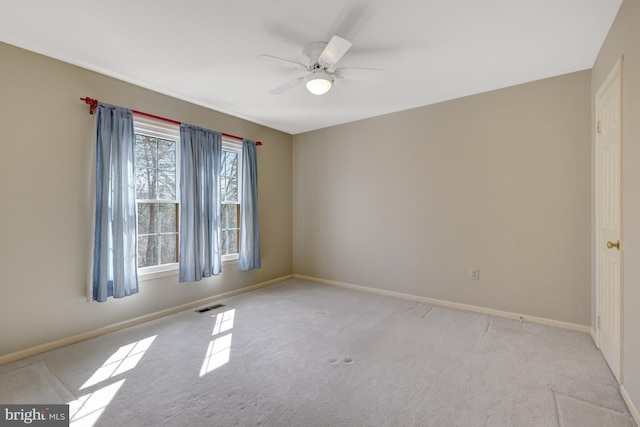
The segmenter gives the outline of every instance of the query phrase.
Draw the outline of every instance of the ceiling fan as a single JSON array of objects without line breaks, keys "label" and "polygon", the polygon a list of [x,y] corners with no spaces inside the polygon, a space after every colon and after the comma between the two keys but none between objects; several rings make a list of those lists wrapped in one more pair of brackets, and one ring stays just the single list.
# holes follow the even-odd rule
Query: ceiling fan
[{"label": "ceiling fan", "polygon": [[290,68],[309,72],[306,76],[297,78],[271,90],[270,93],[278,95],[303,83],[312,94],[323,95],[330,90],[337,79],[376,81],[381,80],[384,70],[380,69],[344,67],[335,68],[336,65],[351,47],[352,43],[341,37],[334,35],[329,42],[313,42],[306,45],[301,53],[299,62],[292,61],[266,54],[259,55],[258,58],[264,60],[280,64]]}]

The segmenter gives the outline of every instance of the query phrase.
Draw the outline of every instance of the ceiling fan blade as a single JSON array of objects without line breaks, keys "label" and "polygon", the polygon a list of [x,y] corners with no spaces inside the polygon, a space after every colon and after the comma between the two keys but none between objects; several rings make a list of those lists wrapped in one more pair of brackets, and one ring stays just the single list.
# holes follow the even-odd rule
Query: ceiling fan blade
[{"label": "ceiling fan blade", "polygon": [[357,68],[346,67],[336,68],[335,73],[334,73],[336,77],[348,80],[377,81],[383,80],[384,73],[384,69]]},{"label": "ceiling fan blade", "polygon": [[304,65],[297,62],[265,54],[262,54],[257,56],[258,59],[269,62],[275,63],[279,65],[294,69],[301,70],[305,70],[307,69]]},{"label": "ceiling fan blade", "polygon": [[278,95],[295,87],[303,83],[304,79],[304,77],[300,77],[290,81],[284,84],[273,89],[269,92],[271,94]]},{"label": "ceiling fan blade", "polygon": [[332,29],[333,30],[327,34],[338,34],[349,39],[354,39],[355,37],[371,18],[373,16],[373,12],[371,4],[372,2],[364,0],[360,0],[355,3],[349,2],[349,4],[345,4]]},{"label": "ceiling fan blade", "polygon": [[345,39],[341,37],[334,35],[329,42],[321,54],[317,61],[327,66],[335,65],[351,47],[352,43]]}]

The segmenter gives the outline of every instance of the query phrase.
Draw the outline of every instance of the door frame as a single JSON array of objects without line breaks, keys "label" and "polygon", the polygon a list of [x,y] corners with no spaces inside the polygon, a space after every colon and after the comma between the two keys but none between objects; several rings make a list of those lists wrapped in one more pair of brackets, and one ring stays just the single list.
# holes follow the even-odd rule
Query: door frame
[{"label": "door frame", "polygon": [[[599,279],[599,248],[607,242],[601,240],[599,225],[599,204],[597,176],[599,131],[599,100],[602,94],[607,91],[618,76],[619,79],[620,121],[620,155],[619,176],[620,226],[620,241],[623,242],[623,199],[623,134],[622,130],[623,118],[622,86],[623,82],[623,56],[620,56],[596,92],[595,97],[595,109],[594,113],[595,119],[594,172],[594,183],[595,245],[594,249],[595,271],[596,308],[595,331],[596,345],[600,350],[600,328],[598,323],[601,311],[601,296],[602,286]],[[624,296],[624,244],[621,242],[620,257],[620,298],[618,302],[618,313],[620,317],[619,356],[619,383],[623,385],[623,374],[624,360],[623,356],[624,340],[623,306]]]}]

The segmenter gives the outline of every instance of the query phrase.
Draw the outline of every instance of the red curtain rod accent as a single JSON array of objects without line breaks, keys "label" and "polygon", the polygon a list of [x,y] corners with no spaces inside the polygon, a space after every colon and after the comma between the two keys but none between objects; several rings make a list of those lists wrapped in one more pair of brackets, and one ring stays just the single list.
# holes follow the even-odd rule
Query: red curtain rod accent
[{"label": "red curtain rod accent", "polygon": [[[178,121],[147,113],[135,110],[132,110],[133,113],[155,119],[178,125],[181,125],[182,123]],[[90,114],[93,115],[98,105],[99,100],[86,97],[80,99],[90,106]],[[243,140],[244,138],[234,135],[226,133],[222,133],[222,136],[239,140]],[[264,144],[260,141],[256,141],[256,146],[261,146]]]}]

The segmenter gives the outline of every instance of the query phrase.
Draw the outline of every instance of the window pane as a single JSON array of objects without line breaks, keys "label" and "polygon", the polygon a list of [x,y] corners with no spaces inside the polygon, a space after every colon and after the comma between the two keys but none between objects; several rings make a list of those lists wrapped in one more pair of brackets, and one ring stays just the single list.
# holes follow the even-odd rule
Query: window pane
[{"label": "window pane", "polygon": [[158,199],[168,200],[166,199],[175,200],[176,198],[176,175],[175,170],[170,171],[166,170],[158,170]]},{"label": "window pane", "polygon": [[227,229],[234,228],[238,228],[238,211],[239,205],[233,204],[222,204],[222,227]]},{"label": "window pane", "polygon": [[155,168],[157,164],[157,149],[156,138],[138,134],[135,135],[136,141],[135,148],[136,166],[139,167]]},{"label": "window pane", "polygon": [[222,201],[226,201],[226,189],[228,180],[226,177],[222,176],[221,179],[221,199]]},{"label": "window pane", "polygon": [[140,168],[136,168],[136,198],[141,199],[156,199],[156,169],[138,167]]},{"label": "window pane", "polygon": [[236,178],[231,178],[233,179],[228,179],[226,183],[225,195],[226,199],[222,199],[228,201],[233,201],[237,202],[238,200],[238,183]]},{"label": "window pane", "polygon": [[227,168],[227,154],[228,152],[223,150],[222,152],[221,167],[221,174],[222,176],[226,176],[227,174],[226,170]]},{"label": "window pane", "polygon": [[229,161],[230,167],[230,171],[229,175],[232,176],[237,177],[238,175],[238,153],[234,152],[230,154],[230,163]]},{"label": "window pane", "polygon": [[222,230],[220,234],[221,240],[220,245],[221,255],[225,255],[228,253],[227,246],[227,232],[226,230]]},{"label": "window pane", "polygon": [[240,204],[235,204],[237,205],[233,205],[232,220],[230,223],[230,228],[239,228],[240,207]]},{"label": "window pane", "polygon": [[229,152],[223,150],[222,152],[221,167],[222,167],[221,171],[221,175],[224,176],[228,175],[229,173],[227,170],[227,166],[228,164],[227,159]]},{"label": "window pane", "polygon": [[224,155],[223,160],[224,164],[223,165],[222,174],[226,176],[237,176],[237,169],[238,157],[237,153],[228,151],[223,151]]},{"label": "window pane", "polygon": [[138,268],[156,265],[158,264],[158,236],[157,235],[153,236],[138,236]]},{"label": "window pane", "polygon": [[238,253],[238,232],[235,230],[230,230],[228,233],[228,254],[233,254]]},{"label": "window pane", "polygon": [[157,232],[157,205],[150,203],[138,203],[138,234],[153,234]]},{"label": "window pane", "polygon": [[161,247],[161,264],[165,264],[177,262],[176,252],[177,236],[176,234],[172,234],[168,235],[160,235]]},{"label": "window pane", "polygon": [[160,222],[160,233],[167,233],[176,232],[177,230],[177,204],[170,203],[172,204],[159,204]]},{"label": "window pane", "polygon": [[175,171],[176,167],[176,145],[174,141],[159,139],[158,142],[158,169],[173,170]]},{"label": "window pane", "polygon": [[221,204],[221,209],[220,224],[220,228],[223,230],[227,228],[226,210],[226,206],[225,204]]}]

